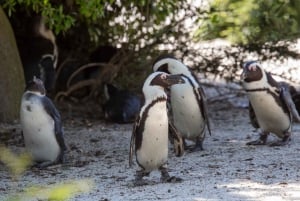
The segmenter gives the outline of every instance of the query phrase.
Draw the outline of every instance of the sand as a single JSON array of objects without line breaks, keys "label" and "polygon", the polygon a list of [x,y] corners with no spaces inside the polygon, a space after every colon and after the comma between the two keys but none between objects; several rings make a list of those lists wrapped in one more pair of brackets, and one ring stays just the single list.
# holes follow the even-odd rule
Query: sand
[{"label": "sand", "polygon": [[[233,201],[244,200],[248,201],[252,200],[261,201],[300,200],[300,159],[299,155],[300,131],[300,125],[294,124],[292,140],[287,146],[279,147],[259,146],[245,146],[246,142],[258,138],[258,132],[250,125],[247,108],[243,107],[248,104],[244,95],[238,98],[234,97],[228,100],[224,99],[220,101],[209,101],[209,114],[212,126],[212,136],[208,135],[204,142],[204,151],[192,152],[187,152],[181,157],[176,157],[170,144],[168,165],[170,175],[182,178],[182,183],[160,183],[160,173],[155,171],[146,179],[152,181],[152,185],[140,186],[133,186],[135,171],[139,169],[137,163],[131,169],[128,164],[128,156],[132,124],[115,124],[93,118],[89,119],[80,115],[70,118],[70,113],[63,113],[66,143],[70,146],[70,150],[67,154],[67,164],[54,166],[43,170],[33,169],[28,170],[15,181],[4,165],[0,163],[0,200],[4,200],[13,195],[22,194],[22,200],[45,200],[47,196],[45,192],[35,196],[35,198],[26,197],[23,193],[29,186],[48,187],[64,182],[80,180],[84,188],[89,187],[89,191],[76,194],[68,200],[80,201],[85,200],[89,201],[102,200],[152,200],[209,201],[224,200]],[[1,132],[10,132],[9,137],[5,141],[7,147],[16,153],[23,152],[24,148],[20,134],[20,127],[18,123],[9,125],[0,124]],[[268,142],[277,140],[275,136],[270,136]]]}]

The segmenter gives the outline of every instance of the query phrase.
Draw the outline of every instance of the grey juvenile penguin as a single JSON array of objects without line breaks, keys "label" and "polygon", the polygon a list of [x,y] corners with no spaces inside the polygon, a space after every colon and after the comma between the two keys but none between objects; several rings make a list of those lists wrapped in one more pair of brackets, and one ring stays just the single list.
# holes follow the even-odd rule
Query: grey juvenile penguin
[{"label": "grey juvenile penguin", "polygon": [[[145,102],[135,122],[132,134],[130,146],[130,152],[129,165],[132,165],[133,152],[135,152],[137,163],[142,169],[136,173],[136,180],[137,184],[142,185],[147,183],[143,179],[144,176],[148,176],[151,171],[158,169],[161,171],[161,182],[171,182],[176,181],[176,177],[170,177],[167,170],[166,165],[168,157],[168,129],[167,100],[167,96],[164,89],[174,84],[179,84],[184,82],[180,75],[171,75],[161,72],[155,72],[148,76],[143,86],[143,91],[145,99]],[[135,151],[133,150],[135,145]]]},{"label": "grey juvenile penguin", "polygon": [[20,112],[20,120],[26,148],[31,155],[34,162],[36,162],[38,167],[45,167],[52,164],[58,163],[62,163],[64,160],[64,152],[66,149],[66,145],[64,140],[62,124],[60,115],[53,103],[45,94],[46,92],[42,81],[38,78],[34,77],[32,81],[28,83],[22,98]]},{"label": "grey juvenile penguin", "polygon": [[287,144],[290,140],[293,119],[299,122],[300,118],[288,89],[274,80],[270,73],[267,73],[258,62],[255,61],[245,62],[241,76],[242,84],[249,98],[249,112],[251,121],[253,126],[261,129],[260,139],[254,141],[248,142],[247,145],[262,145],[266,144],[269,133],[273,133],[282,140],[271,144],[271,146],[278,146]]},{"label": "grey juvenile penguin", "polygon": [[153,65],[153,71],[161,71],[172,74],[181,74],[185,82],[184,84],[171,86],[171,106],[173,118],[173,122],[176,129],[177,129],[184,139],[195,141],[195,146],[192,150],[198,149],[203,150],[203,143],[205,136],[205,132],[206,126],[210,135],[211,135],[210,125],[208,117],[207,112],[206,98],[203,90],[199,82],[196,77],[190,69],[185,65],[181,62],[175,58],[171,56],[164,56],[164,55],[156,59]]}]

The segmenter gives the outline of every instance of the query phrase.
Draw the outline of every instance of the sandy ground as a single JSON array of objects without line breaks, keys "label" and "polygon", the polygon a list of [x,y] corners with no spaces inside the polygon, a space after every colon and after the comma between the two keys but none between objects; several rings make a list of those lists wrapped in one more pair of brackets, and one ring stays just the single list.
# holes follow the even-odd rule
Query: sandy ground
[{"label": "sandy ground", "polygon": [[[169,158],[169,173],[184,180],[180,183],[159,183],[160,172],[153,172],[148,179],[155,182],[154,184],[145,186],[133,186],[134,173],[139,167],[135,164],[133,168],[129,168],[128,161],[128,155],[132,124],[123,125],[113,124],[98,120],[93,120],[78,116],[72,119],[64,113],[65,138],[70,148],[68,155],[68,163],[62,166],[56,166],[43,170],[32,169],[27,171],[17,180],[13,180],[4,165],[0,163],[0,200],[4,200],[10,195],[21,193],[30,186],[47,186],[76,179],[90,179],[93,183],[89,192],[78,194],[70,199],[75,201],[116,200],[156,200],[205,201],[226,200],[233,201],[244,200],[248,201],[253,200],[262,201],[300,200],[300,159],[299,155],[300,147],[300,125],[294,125],[293,139],[290,144],[283,147],[255,146],[246,146],[245,143],[258,137],[257,132],[250,126],[247,109],[240,107],[234,107],[229,101],[210,102],[209,107],[213,135],[207,137],[204,143],[205,150],[200,152],[185,153],[183,157],[175,157],[172,147],[170,147]],[[20,128],[18,124],[12,125],[0,125],[0,129],[10,131],[10,136],[5,141],[9,148],[17,153],[22,152],[24,148],[20,140]],[[33,199],[27,199],[23,196],[22,200],[44,200],[43,195]],[[269,143],[278,139],[274,137],[270,137]]]}]

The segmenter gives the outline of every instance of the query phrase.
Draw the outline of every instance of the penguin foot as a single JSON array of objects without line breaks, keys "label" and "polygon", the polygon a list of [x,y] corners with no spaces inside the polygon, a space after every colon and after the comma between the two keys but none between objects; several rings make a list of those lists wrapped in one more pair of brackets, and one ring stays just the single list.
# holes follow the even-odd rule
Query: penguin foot
[{"label": "penguin foot", "polygon": [[190,153],[199,151],[203,151],[204,150],[202,144],[197,144],[193,146],[188,146],[184,148]]},{"label": "penguin foot", "polygon": [[178,183],[183,181],[183,179],[178,177],[172,176],[171,178],[170,176],[167,178],[163,178],[162,176],[161,181],[163,183]]},{"label": "penguin foot", "polygon": [[286,136],[281,140],[283,141],[277,141],[270,144],[271,147],[278,146],[284,146],[288,144],[291,140],[290,136]]},{"label": "penguin foot", "polygon": [[288,142],[278,141],[271,143],[269,146],[273,147],[278,146],[283,146],[288,144]]},{"label": "penguin foot", "polygon": [[267,139],[269,133],[268,132],[264,132],[260,134],[260,138],[254,141],[249,141],[251,142],[246,143],[246,145],[266,145]]},{"label": "penguin foot", "polygon": [[153,185],[154,183],[154,182],[142,179],[136,179],[134,182],[134,186],[138,186]]},{"label": "penguin foot", "polygon": [[150,182],[143,179],[144,176],[149,176],[150,172],[146,172],[143,170],[140,170],[136,171],[136,172],[134,184],[135,186],[139,186],[148,185],[150,184]]},{"label": "penguin foot", "polygon": [[52,161],[44,161],[46,162],[37,163],[32,166],[34,168],[43,169],[47,167],[55,164],[58,164]]},{"label": "penguin foot", "polygon": [[245,144],[247,145],[264,145],[267,143],[263,140],[259,139],[257,140],[248,142],[248,143]]},{"label": "penguin foot", "polygon": [[201,144],[199,144],[198,143],[190,150],[193,152],[199,151],[203,151],[204,149],[201,142]]}]

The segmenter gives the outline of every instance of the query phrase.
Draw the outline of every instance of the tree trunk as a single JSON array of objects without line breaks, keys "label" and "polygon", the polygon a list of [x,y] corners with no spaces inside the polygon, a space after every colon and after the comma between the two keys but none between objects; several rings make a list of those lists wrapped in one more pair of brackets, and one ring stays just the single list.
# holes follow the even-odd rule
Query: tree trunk
[{"label": "tree trunk", "polygon": [[1,94],[0,103],[0,122],[4,122],[8,123],[13,121],[19,118],[19,113],[21,97],[24,90],[25,81],[24,80],[24,75],[22,65],[18,51],[13,31],[7,17],[0,5],[0,66],[0,96]]}]

